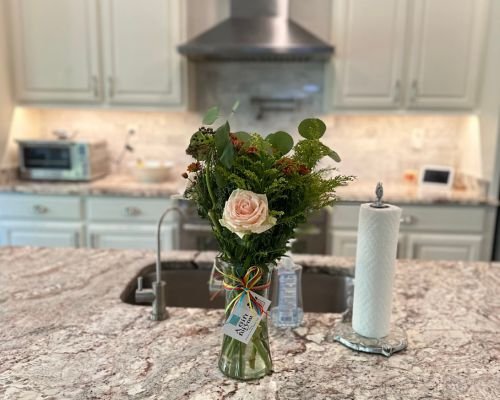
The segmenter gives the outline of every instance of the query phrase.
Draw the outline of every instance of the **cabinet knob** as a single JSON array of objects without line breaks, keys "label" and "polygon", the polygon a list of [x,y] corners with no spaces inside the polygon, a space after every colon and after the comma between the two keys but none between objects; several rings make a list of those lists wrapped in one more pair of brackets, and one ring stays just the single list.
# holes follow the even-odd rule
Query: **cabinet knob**
[{"label": "cabinet knob", "polygon": [[115,94],[115,82],[112,76],[108,77],[108,89],[109,93],[108,94],[110,98],[113,98]]},{"label": "cabinet knob", "polygon": [[396,105],[397,104],[400,102],[401,98],[401,82],[399,79],[395,81],[394,88],[393,101]]},{"label": "cabinet knob", "polygon": [[415,78],[412,82],[411,87],[411,94],[410,101],[413,103],[415,103],[417,99],[418,91],[418,82]]},{"label": "cabinet knob", "polygon": [[91,78],[93,93],[95,98],[99,98],[100,95],[99,84],[97,76],[93,75]]},{"label": "cabinet knob", "polygon": [[400,219],[400,223],[403,225],[411,225],[417,222],[417,218],[413,216],[409,215],[407,216],[402,216]]},{"label": "cabinet knob", "polygon": [[141,215],[141,213],[142,213],[140,209],[136,207],[126,207],[125,210],[126,215],[133,217]]},{"label": "cabinet knob", "polygon": [[44,214],[48,213],[49,210],[48,207],[41,205],[34,205],[33,207],[33,211],[37,214]]}]

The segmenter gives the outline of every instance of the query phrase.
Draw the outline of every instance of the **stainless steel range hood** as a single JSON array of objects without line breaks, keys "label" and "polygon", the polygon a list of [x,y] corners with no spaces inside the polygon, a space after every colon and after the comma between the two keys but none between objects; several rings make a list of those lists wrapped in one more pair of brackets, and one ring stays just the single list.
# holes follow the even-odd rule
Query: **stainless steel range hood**
[{"label": "stainless steel range hood", "polygon": [[231,16],[226,20],[184,44],[177,47],[179,52],[194,61],[205,60],[240,60],[244,61],[255,60],[285,61],[310,60],[327,60],[333,53],[333,47],[323,41],[288,18],[289,5],[287,0],[231,0]]}]

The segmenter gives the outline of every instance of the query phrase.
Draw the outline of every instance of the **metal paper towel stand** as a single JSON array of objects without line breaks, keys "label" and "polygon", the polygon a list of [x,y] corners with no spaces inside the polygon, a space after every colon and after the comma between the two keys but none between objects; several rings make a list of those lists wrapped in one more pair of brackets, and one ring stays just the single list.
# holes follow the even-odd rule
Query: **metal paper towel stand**
[{"label": "metal paper towel stand", "polygon": [[[405,349],[407,346],[407,336],[405,331],[398,327],[393,327],[388,335],[382,338],[370,338],[360,335],[352,329],[351,313],[346,313],[344,318],[335,327],[332,340],[336,341],[353,350],[358,351],[375,354],[380,354],[388,357],[395,353]],[[375,192],[377,200],[369,206],[380,209],[389,207],[383,201],[383,185],[378,181]]]}]

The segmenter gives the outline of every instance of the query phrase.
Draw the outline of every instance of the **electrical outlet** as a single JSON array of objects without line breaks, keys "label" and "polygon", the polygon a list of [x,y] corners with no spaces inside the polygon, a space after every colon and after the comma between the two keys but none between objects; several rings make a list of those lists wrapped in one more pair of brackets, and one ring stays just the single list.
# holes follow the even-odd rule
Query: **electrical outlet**
[{"label": "electrical outlet", "polygon": [[424,129],[418,128],[416,128],[412,130],[411,137],[411,148],[415,150],[420,150],[423,148],[424,136]]}]

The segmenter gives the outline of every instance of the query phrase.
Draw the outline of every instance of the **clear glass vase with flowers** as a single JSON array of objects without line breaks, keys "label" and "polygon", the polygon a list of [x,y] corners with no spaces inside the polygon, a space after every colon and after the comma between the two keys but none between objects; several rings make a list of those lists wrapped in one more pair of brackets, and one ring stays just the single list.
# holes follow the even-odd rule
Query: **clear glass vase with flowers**
[{"label": "clear glass vase with flowers", "polygon": [[245,380],[263,377],[272,372],[272,361],[269,344],[267,322],[268,295],[272,267],[289,249],[287,245],[294,236],[296,227],[305,222],[308,216],[315,211],[331,205],[336,201],[335,188],[347,184],[354,177],[338,174],[335,167],[318,168],[318,163],[324,157],[329,157],[337,162],[341,161],[338,154],[320,141],[327,128],[321,119],[311,118],[303,120],[297,128],[301,139],[295,144],[291,135],[280,130],[264,137],[256,133],[231,132],[229,121],[224,121],[216,130],[209,127],[220,119],[218,107],[214,107],[208,111],[203,120],[204,126],[192,135],[186,152],[195,159],[184,176],[189,181],[184,196],[196,203],[199,215],[209,220],[221,250],[216,262],[216,267],[223,278],[226,301],[226,320],[223,330],[224,335],[219,360],[219,367],[224,374],[233,378]]}]

